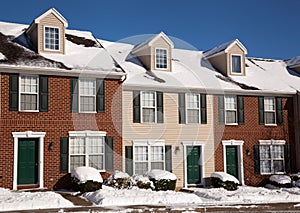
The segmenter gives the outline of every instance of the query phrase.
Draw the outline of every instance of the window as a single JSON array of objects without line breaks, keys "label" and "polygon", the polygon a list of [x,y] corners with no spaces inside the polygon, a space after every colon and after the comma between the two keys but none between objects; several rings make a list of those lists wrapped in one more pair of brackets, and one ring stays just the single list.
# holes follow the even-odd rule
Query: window
[{"label": "window", "polygon": [[155,49],[155,67],[158,69],[166,69],[168,68],[167,57],[167,51],[166,49],[162,49],[159,48]]},{"label": "window", "polygon": [[149,91],[146,91],[142,92],[142,122],[149,123],[155,123],[156,121],[156,97],[156,93],[154,92]]},{"label": "window", "polygon": [[99,170],[104,170],[104,162],[104,152],[105,148],[104,145],[105,141],[105,137],[103,136],[90,136],[78,134],[77,136],[70,136],[69,140],[70,160],[70,171],[75,168],[81,166],[87,166],[95,168]]},{"label": "window", "polygon": [[276,111],[275,102],[275,98],[271,97],[265,97],[264,100],[264,110],[265,124],[276,124]]},{"label": "window", "polygon": [[224,97],[225,103],[225,123],[228,124],[237,124],[237,97],[235,96],[226,96]]},{"label": "window", "polygon": [[200,95],[198,94],[194,94],[188,93],[190,94],[186,94],[186,109],[187,119],[187,123],[199,123],[200,121]]},{"label": "window", "polygon": [[153,169],[158,169],[165,170],[165,149],[164,142],[156,141],[148,143],[147,141],[137,141],[139,142],[135,142],[134,147],[134,173],[137,174],[144,174],[144,173]]},{"label": "window", "polygon": [[44,30],[44,45],[45,49],[52,50],[59,50],[59,29],[54,27],[45,27]]},{"label": "window", "polygon": [[96,82],[95,80],[87,79],[80,79],[79,82],[79,96],[80,96],[79,100],[80,104],[79,103],[80,108],[80,112],[96,112]]},{"label": "window", "polygon": [[20,78],[20,110],[23,111],[37,111],[38,109],[38,85],[39,81],[38,76],[25,75],[21,75]]},{"label": "window", "polygon": [[242,67],[241,56],[239,55],[231,55],[231,68],[232,68],[231,72],[234,73],[238,73],[238,74],[242,73]]}]

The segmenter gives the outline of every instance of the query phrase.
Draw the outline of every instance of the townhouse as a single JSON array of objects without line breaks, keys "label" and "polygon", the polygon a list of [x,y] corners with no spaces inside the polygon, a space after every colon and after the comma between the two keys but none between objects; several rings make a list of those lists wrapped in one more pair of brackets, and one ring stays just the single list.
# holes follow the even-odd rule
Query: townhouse
[{"label": "townhouse", "polygon": [[125,74],[101,46],[90,32],[67,30],[68,22],[59,12],[52,8],[35,19],[29,26],[17,24],[0,22],[0,29],[1,115],[0,129],[2,145],[0,151],[1,158],[0,171],[0,186],[15,189],[40,188],[55,188],[66,187],[70,182],[69,172],[76,166],[93,166],[103,173],[117,169],[122,169],[121,155],[122,151],[122,107],[122,91],[121,84]]}]

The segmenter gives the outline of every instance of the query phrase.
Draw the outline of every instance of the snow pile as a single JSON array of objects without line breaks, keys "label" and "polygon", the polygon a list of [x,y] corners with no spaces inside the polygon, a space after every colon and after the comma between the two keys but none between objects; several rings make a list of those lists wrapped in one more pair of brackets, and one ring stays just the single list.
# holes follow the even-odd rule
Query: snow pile
[{"label": "snow pile", "polygon": [[162,170],[157,169],[153,169],[155,170],[152,170],[146,173],[146,177],[147,176],[151,179],[160,180],[164,179],[165,180],[175,180],[177,179],[176,175],[170,172]]},{"label": "snow pile", "polygon": [[124,189],[119,190],[109,187],[103,186],[103,189],[95,192],[91,192],[83,194],[83,197],[99,206],[123,206],[146,205],[156,205],[160,206],[171,205],[193,205],[202,203],[202,199],[193,194],[189,194],[181,192],[167,191],[162,191],[156,192],[151,190],[139,189],[135,188],[130,190]]},{"label": "snow pile", "polygon": [[129,178],[130,177],[127,173],[116,170],[113,175],[113,178],[117,179],[122,178]]},{"label": "snow pile", "polygon": [[275,183],[282,185],[287,184],[291,184],[291,180],[292,181],[290,177],[286,175],[273,175],[268,179],[272,182]]},{"label": "snow pile", "polygon": [[2,60],[6,60],[5,54],[4,56],[0,51],[0,62]]},{"label": "snow pile", "polygon": [[80,184],[83,183],[84,183],[90,180],[91,181],[102,183],[103,183],[103,180],[98,170],[94,168],[90,167],[76,167],[71,173],[71,177],[74,177],[78,179]]},{"label": "snow pile", "polygon": [[211,175],[211,177],[218,178],[222,181],[224,182],[228,181],[233,182],[237,184],[240,184],[240,182],[233,176],[224,172],[213,172]]},{"label": "snow pile", "polygon": [[0,211],[25,210],[36,209],[40,209],[59,208],[74,207],[74,205],[69,201],[64,199],[63,197],[56,193],[52,192],[17,192],[11,191],[7,189],[0,188]]}]

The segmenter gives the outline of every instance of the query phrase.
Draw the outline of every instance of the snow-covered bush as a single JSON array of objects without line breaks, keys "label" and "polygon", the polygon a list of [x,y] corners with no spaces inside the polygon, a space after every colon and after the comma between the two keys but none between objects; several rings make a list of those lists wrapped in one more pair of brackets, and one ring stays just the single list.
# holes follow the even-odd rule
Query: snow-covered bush
[{"label": "snow-covered bush", "polygon": [[167,171],[156,169],[155,169],[146,173],[146,174],[144,175],[148,177],[150,181],[152,181],[155,187],[155,190],[158,191],[175,190],[177,177],[172,173]]},{"label": "snow-covered bush", "polygon": [[119,189],[127,189],[131,187],[132,183],[131,184],[131,179],[129,175],[127,173],[119,171],[116,171],[106,180],[105,185],[113,187]]},{"label": "snow-covered bush", "polygon": [[211,182],[213,186],[213,187],[217,188],[222,187],[227,190],[231,190],[231,191],[239,189],[238,188],[238,186],[240,183],[235,177],[227,173],[223,172],[213,172],[211,175]]},{"label": "snow-covered bush", "polygon": [[153,182],[151,181],[150,180],[147,176],[138,175],[134,175],[132,178],[132,186],[136,186],[141,189],[153,189],[151,190],[155,189]]},{"label": "snow-covered bush", "polygon": [[103,180],[98,170],[94,168],[90,167],[76,167],[71,173],[71,177],[72,187],[75,191],[79,191],[82,193],[94,191],[101,189],[102,187]]},{"label": "snow-covered bush", "polygon": [[290,177],[286,175],[274,175],[270,176],[269,180],[271,184],[277,187],[284,188],[288,188],[292,187],[292,181],[291,177]]}]

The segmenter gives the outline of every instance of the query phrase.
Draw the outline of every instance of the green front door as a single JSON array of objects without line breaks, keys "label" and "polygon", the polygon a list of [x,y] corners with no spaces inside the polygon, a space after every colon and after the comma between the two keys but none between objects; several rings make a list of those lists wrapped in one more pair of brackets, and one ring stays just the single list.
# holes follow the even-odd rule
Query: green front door
[{"label": "green front door", "polygon": [[239,175],[238,166],[238,157],[237,146],[226,146],[226,165],[227,173],[234,176],[238,179],[239,179],[238,173]]},{"label": "green front door", "polygon": [[20,185],[31,184],[35,184],[37,183],[38,171],[38,143],[37,139],[19,139],[18,144],[18,171],[17,184]]},{"label": "green front door", "polygon": [[201,170],[200,159],[201,147],[199,146],[194,146],[196,147],[191,146],[187,146],[187,183],[190,184],[197,184],[201,183]]}]

